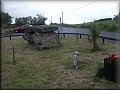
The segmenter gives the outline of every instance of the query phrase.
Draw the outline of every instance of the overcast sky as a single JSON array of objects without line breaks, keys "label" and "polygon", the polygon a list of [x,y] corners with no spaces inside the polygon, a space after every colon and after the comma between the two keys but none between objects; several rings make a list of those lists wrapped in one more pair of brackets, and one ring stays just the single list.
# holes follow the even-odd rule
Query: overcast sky
[{"label": "overcast sky", "polygon": [[90,0],[86,1],[41,1],[35,0],[37,1],[31,0],[24,1],[18,0],[2,0],[2,9],[4,12],[8,12],[13,18],[13,23],[16,17],[18,17],[36,16],[36,14],[41,14],[48,18],[46,21],[46,24],[49,24],[51,21],[51,15],[52,17],[52,22],[54,23],[58,23],[60,22],[59,19],[62,15],[62,10],[63,12],[63,22],[69,24],[77,24],[85,22],[89,22],[95,20],[103,18],[113,18],[115,14],[116,15],[117,15],[119,10],[119,0],[107,1],[97,1],[93,0],[89,1]]}]

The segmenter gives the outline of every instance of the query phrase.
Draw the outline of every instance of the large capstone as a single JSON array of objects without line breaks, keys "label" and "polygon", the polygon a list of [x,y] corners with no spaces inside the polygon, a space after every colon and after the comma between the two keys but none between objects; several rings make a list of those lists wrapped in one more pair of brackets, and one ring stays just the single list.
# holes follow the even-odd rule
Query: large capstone
[{"label": "large capstone", "polygon": [[36,46],[40,49],[45,48],[58,47],[62,45],[60,44],[59,39],[57,35],[54,31],[59,29],[58,28],[58,27],[53,26],[49,25],[41,25],[39,26],[34,26],[26,28],[26,30],[24,34],[21,36],[26,40],[27,40],[29,44],[32,44]]}]

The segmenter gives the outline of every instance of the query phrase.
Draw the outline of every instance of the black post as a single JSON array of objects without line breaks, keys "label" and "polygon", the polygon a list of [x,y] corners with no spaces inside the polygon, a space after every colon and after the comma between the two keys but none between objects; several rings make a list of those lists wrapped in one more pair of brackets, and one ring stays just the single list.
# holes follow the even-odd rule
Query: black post
[{"label": "black post", "polygon": [[102,42],[103,44],[101,45],[105,45],[105,40],[106,39],[102,38]]},{"label": "black post", "polygon": [[61,39],[62,37],[62,29],[61,31]]},{"label": "black post", "polygon": [[64,39],[65,37],[65,32],[63,35]]},{"label": "black post", "polygon": [[14,66],[16,62],[15,61],[15,54],[14,45],[13,48],[13,64]]},{"label": "black post", "polygon": [[11,41],[11,36],[9,36],[10,38]]},{"label": "black post", "polygon": [[80,40],[81,38],[81,33],[80,35]]},{"label": "black post", "polygon": [[78,40],[78,34],[76,34],[77,36],[77,42]]},{"label": "black post", "polygon": [[59,30],[58,33],[58,38],[60,38],[59,34]]}]

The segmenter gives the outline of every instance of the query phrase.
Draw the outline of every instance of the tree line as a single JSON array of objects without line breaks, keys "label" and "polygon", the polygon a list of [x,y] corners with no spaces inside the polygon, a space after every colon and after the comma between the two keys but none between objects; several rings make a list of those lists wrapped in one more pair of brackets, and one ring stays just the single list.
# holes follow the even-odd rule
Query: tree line
[{"label": "tree line", "polygon": [[46,18],[42,15],[41,14],[37,14],[36,17],[28,16],[29,17],[24,17],[16,18],[15,20],[15,24],[18,26],[27,24],[36,25],[45,25],[45,21],[48,19]]},{"label": "tree line", "polygon": [[[45,20],[46,22],[47,18],[40,14],[36,14],[36,16],[34,17],[30,16],[24,17],[20,17],[15,19],[15,24],[13,25],[18,26],[19,26],[27,24],[36,25],[45,25]],[[1,25],[3,29],[4,28],[5,29],[10,27],[12,22],[12,17],[9,15],[10,14],[2,11],[1,11],[0,15],[1,13],[1,19],[0,17],[1,21]]]}]

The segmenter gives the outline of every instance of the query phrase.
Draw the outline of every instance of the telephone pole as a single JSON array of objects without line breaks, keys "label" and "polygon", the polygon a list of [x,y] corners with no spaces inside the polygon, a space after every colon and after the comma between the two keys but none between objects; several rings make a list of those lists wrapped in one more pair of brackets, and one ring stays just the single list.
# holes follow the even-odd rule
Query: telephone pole
[{"label": "telephone pole", "polygon": [[63,23],[63,10],[62,12],[62,25]]},{"label": "telephone pole", "polygon": [[49,21],[49,26],[51,23],[50,22],[50,18]]},{"label": "telephone pole", "polygon": [[61,16],[60,18],[60,26],[61,24]]},{"label": "telephone pole", "polygon": [[61,37],[62,39],[62,34],[61,23],[61,16],[60,19],[60,25]]},{"label": "telephone pole", "polygon": [[51,24],[52,22],[52,15],[51,17]]}]

